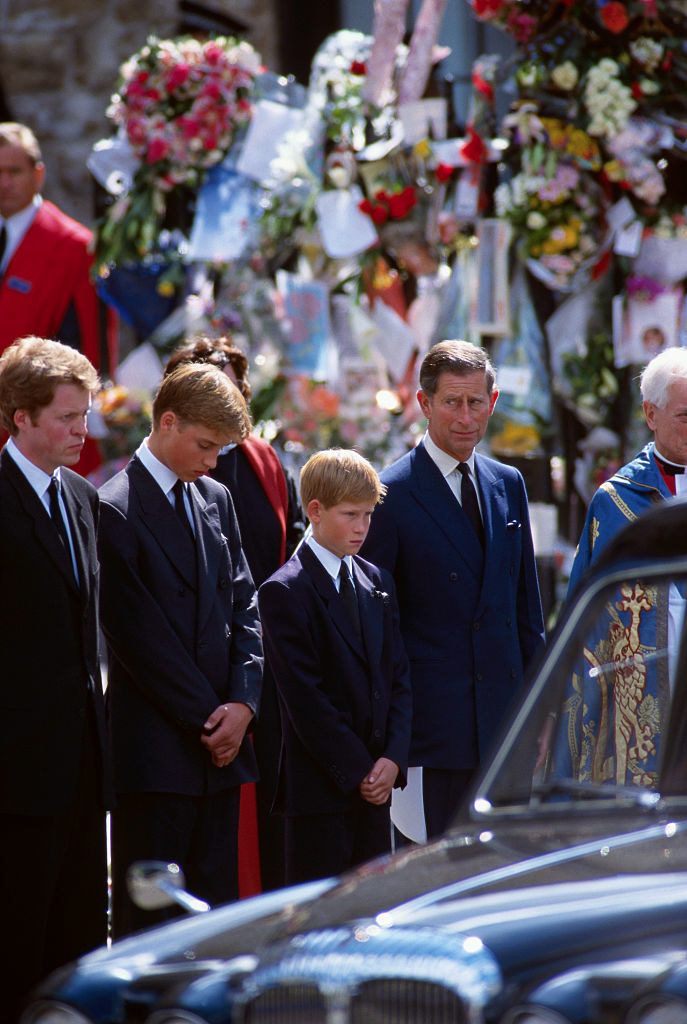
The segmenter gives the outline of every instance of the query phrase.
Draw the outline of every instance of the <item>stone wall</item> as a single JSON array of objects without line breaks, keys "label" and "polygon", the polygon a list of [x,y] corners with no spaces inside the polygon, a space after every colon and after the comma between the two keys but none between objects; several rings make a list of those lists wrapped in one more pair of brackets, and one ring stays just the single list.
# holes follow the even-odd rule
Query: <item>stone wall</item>
[{"label": "stone wall", "polygon": [[[65,211],[88,225],[93,222],[93,184],[85,163],[94,143],[112,132],[104,113],[117,82],[119,66],[153,33],[163,38],[177,35],[180,15],[174,0],[49,0],[0,0],[0,77],[11,117],[32,127],[41,143],[47,170],[44,194]],[[275,11],[279,0],[214,0],[210,6],[250,26],[246,38],[261,53],[264,62],[276,71],[278,46]]]}]

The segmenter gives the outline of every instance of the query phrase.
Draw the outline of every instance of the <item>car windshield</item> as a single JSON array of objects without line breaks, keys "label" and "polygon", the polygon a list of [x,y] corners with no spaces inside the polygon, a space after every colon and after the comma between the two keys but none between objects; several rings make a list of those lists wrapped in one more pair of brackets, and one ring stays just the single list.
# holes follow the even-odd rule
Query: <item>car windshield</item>
[{"label": "car windshield", "polygon": [[[626,570],[613,569],[589,586],[562,612],[562,621],[549,644],[541,667],[477,790],[474,809],[486,811],[544,804],[569,806],[571,802],[596,800],[631,801],[652,805],[663,788],[661,775],[672,709],[683,704],[687,678],[682,641],[687,584],[687,562],[682,559],[672,564],[635,565]],[[673,780],[671,792],[687,792],[687,785],[676,789]]]}]

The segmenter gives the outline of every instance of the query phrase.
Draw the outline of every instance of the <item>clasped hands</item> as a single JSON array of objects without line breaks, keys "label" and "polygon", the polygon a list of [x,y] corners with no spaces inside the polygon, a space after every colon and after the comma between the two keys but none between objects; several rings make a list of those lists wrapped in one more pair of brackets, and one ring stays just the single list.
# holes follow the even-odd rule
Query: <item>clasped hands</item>
[{"label": "clasped hands", "polygon": [[397,777],[399,770],[395,762],[385,757],[380,757],[375,763],[372,768],[359,785],[359,794],[366,801],[375,805],[383,805],[388,800]]},{"label": "clasped hands", "polygon": [[224,767],[232,763],[238,753],[247,729],[253,717],[253,712],[249,706],[240,702],[222,704],[214,710],[204,724],[204,732],[201,737],[201,741],[211,755],[213,764],[219,767]]}]

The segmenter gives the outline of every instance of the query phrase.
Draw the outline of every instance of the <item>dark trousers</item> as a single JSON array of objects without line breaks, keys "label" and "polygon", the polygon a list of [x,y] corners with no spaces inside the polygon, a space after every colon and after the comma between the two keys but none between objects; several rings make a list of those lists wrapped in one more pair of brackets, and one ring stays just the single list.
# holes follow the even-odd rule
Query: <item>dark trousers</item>
[{"label": "dark trousers", "polygon": [[263,676],[263,686],[260,703],[260,715],[253,732],[253,743],[259,774],[256,790],[260,868],[262,892],[283,887],[286,883],[285,870],[285,852],[284,821],[282,816],[271,811],[277,787],[279,756],[281,739],[281,724],[275,684],[269,666],[265,665]]},{"label": "dark trousers", "polygon": [[72,801],[62,813],[49,816],[0,814],[0,918],[3,934],[0,958],[0,981],[3,1021],[12,1024],[18,1019],[20,1007],[31,989],[54,969],[105,943],[107,938],[107,878],[105,813],[101,802],[100,781],[101,777],[92,728],[85,728],[79,783]]},{"label": "dark trousers", "polygon": [[112,814],[113,904],[113,935],[118,938],[184,913],[176,906],[154,911],[139,909],[128,897],[125,875],[130,865],[138,860],[158,860],[177,863],[184,873],[186,890],[215,907],[238,898],[238,860],[237,845],[240,790],[238,786],[217,793],[198,796],[162,793],[119,794],[116,809]]},{"label": "dark trousers", "polygon": [[424,767],[422,772],[423,784],[423,800],[428,839],[442,835],[453,819],[467,791],[475,773],[475,769],[437,769]]},{"label": "dark trousers", "polygon": [[372,858],[390,852],[391,846],[390,805],[377,806],[367,803],[357,796],[351,799],[349,808],[338,813],[287,816],[285,820],[286,866],[286,884],[294,884],[339,874]]}]

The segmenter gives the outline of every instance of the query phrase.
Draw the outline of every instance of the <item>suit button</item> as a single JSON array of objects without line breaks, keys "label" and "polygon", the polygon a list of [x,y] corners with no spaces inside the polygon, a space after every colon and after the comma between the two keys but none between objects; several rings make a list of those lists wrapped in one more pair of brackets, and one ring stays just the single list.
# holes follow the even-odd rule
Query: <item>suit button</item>
[{"label": "suit button", "polygon": [[373,699],[378,700],[381,698],[381,694],[379,690],[374,690],[373,693]]},{"label": "suit button", "polygon": [[475,677],[477,681],[482,681],[483,677],[482,673],[476,673],[476,675]]},{"label": "suit button", "polygon": [[377,738],[381,738],[383,732],[379,729],[375,729],[374,732],[374,737]]},{"label": "suit button", "polygon": [[219,589],[226,589],[228,585],[228,581],[225,577],[220,579],[218,585]]},{"label": "suit button", "polygon": [[515,669],[511,669],[510,676],[511,674],[511,678],[516,678],[516,673]]},{"label": "suit button", "polygon": [[480,624],[479,622],[475,622],[473,625],[473,629],[476,631],[480,629]]},{"label": "suit button", "polygon": [[451,572],[449,575],[449,579],[452,583],[453,582],[457,581],[459,575],[455,572]]},{"label": "suit button", "polygon": [[178,592],[177,592],[179,597],[181,597],[185,596],[185,592],[186,592],[184,588],[179,588]]},{"label": "suit button", "polygon": [[509,628],[511,625],[511,623],[512,621],[510,617],[506,619],[506,624]]}]

